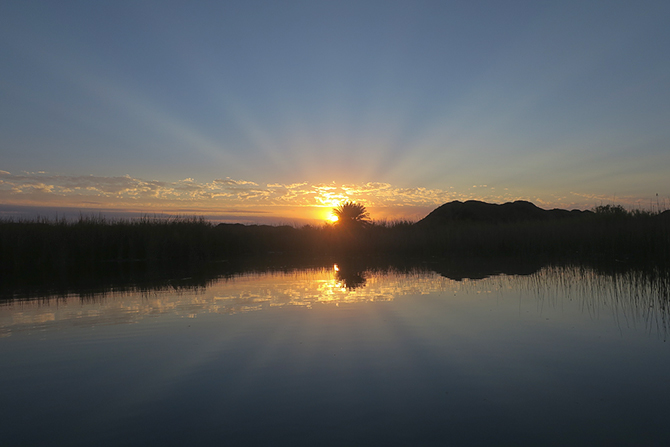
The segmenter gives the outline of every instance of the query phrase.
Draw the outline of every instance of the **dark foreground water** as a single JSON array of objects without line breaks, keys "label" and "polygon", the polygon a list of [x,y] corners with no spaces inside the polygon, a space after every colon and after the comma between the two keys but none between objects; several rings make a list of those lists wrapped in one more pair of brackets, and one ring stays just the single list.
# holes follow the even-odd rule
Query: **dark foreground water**
[{"label": "dark foreground water", "polygon": [[480,279],[450,279],[428,270],[405,273],[360,271],[345,276],[333,268],[247,275],[215,281],[206,287],[165,289],[5,301],[0,307],[0,446],[236,445],[384,445],[447,445],[454,446],[543,445],[670,446],[670,346],[668,342],[668,279],[637,274],[603,275],[581,268],[544,268],[528,275],[501,275]]}]

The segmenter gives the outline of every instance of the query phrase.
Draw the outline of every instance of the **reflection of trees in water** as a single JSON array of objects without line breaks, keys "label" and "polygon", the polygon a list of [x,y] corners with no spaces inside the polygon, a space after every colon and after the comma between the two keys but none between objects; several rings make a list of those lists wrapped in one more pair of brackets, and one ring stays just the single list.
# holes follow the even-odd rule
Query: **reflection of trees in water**
[{"label": "reflection of trees in water", "polygon": [[336,280],[341,284],[341,286],[350,290],[365,286],[367,280],[364,271],[358,269],[353,266],[344,264],[336,264],[334,267]]},{"label": "reflection of trees in water", "polygon": [[[497,259],[453,258],[438,260],[377,260],[351,256],[334,259],[291,258],[266,256],[259,258],[247,258],[231,262],[205,264],[203,268],[162,268],[146,263],[109,263],[99,276],[64,277],[61,281],[36,282],[17,289],[0,279],[0,306],[30,299],[43,303],[52,300],[65,300],[77,296],[82,303],[93,303],[136,293],[152,296],[173,291],[188,297],[192,291],[201,296],[213,287],[249,277],[299,276],[306,272],[322,272],[318,282],[336,290],[330,294],[319,290],[307,295],[296,289],[289,294],[281,292],[262,293],[249,302],[233,297],[213,302],[203,307],[217,312],[244,311],[266,302],[299,304],[348,299],[359,301],[382,295],[390,300],[404,289],[396,285],[389,287],[386,277],[404,277],[411,290],[425,292],[460,287],[524,290],[533,294],[539,303],[560,306],[564,299],[579,301],[581,309],[597,318],[603,311],[612,312],[623,326],[641,324],[650,331],[670,335],[670,271],[667,266],[634,267],[624,263],[589,265],[544,265],[538,260],[506,258]],[[197,307],[201,304],[182,303],[178,306]],[[438,273],[444,281],[431,277],[432,272]],[[424,280],[417,281],[417,276],[426,275]],[[384,293],[379,292],[378,287],[384,287]],[[332,267],[337,259],[337,268]]]},{"label": "reflection of trees in water", "polygon": [[[516,294],[530,298],[530,305],[542,309],[548,307],[560,309],[573,301],[582,313],[587,313],[597,320],[602,315],[611,314],[620,327],[640,327],[666,338],[670,332],[670,274],[666,269],[636,270],[631,269],[613,270],[580,266],[548,266],[530,274],[499,274],[475,280],[467,268],[468,277],[454,274],[448,265],[409,269],[377,268],[362,261],[349,258],[315,268],[295,268],[243,270],[216,277],[186,277],[150,285],[96,290],[86,289],[76,294],[45,296],[31,302],[15,298],[22,303],[13,310],[10,302],[0,303],[0,337],[18,330],[41,330],[70,320],[79,325],[113,324],[135,322],[149,315],[172,314],[191,317],[201,313],[231,314],[280,306],[312,306],[322,303],[353,303],[371,301],[390,301],[404,295],[441,293],[448,297],[457,292],[468,294],[493,293]],[[487,273],[496,270],[481,267]],[[455,278],[447,279],[445,273]]]}]

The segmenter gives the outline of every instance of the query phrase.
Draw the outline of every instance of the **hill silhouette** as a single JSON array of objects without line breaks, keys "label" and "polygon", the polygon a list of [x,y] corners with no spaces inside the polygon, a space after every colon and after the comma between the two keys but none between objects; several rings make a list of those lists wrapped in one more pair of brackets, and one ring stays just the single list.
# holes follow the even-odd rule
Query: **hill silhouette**
[{"label": "hill silhouette", "polygon": [[[464,202],[455,201],[442,205],[415,224],[408,222],[370,222],[355,228],[330,225],[301,227],[230,224],[215,225],[197,217],[164,219],[146,218],[130,221],[112,221],[99,217],[81,216],[78,221],[50,220],[18,221],[0,220],[0,285],[21,284],[65,284],[76,278],[109,278],[108,271],[119,277],[137,278],[161,276],[158,272],[190,272],[207,263],[227,263],[238,266],[245,258],[269,256],[290,256],[308,259],[376,256],[431,259],[442,258],[455,259],[461,264],[463,258],[525,257],[540,260],[583,260],[602,259],[658,265],[670,265],[670,209],[662,212],[628,211],[617,205],[600,205],[589,211],[556,209],[545,210],[527,201],[494,204],[473,200]],[[191,277],[190,273],[175,273],[175,277]],[[359,284],[342,276],[349,285]],[[455,272],[455,278],[467,274]]]},{"label": "hill silhouette", "polygon": [[540,208],[528,201],[517,201],[500,204],[495,204],[472,200],[463,202],[453,201],[440,206],[416,223],[417,226],[437,226],[457,222],[505,223],[556,220],[577,217],[593,213],[589,211],[557,209],[547,210]]}]

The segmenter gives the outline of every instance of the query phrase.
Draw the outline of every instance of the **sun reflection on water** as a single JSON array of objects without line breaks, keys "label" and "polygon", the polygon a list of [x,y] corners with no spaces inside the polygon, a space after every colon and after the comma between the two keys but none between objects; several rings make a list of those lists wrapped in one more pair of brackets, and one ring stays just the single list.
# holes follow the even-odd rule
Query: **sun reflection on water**
[{"label": "sun reflection on water", "polygon": [[371,302],[389,302],[403,297],[436,294],[449,299],[471,299],[476,296],[493,295],[500,297],[513,293],[532,297],[536,303],[556,304],[564,298],[579,301],[582,309],[596,316],[601,309],[614,308],[625,318],[636,320],[641,318],[650,324],[667,326],[659,321],[667,319],[664,290],[656,285],[633,278],[623,281],[588,271],[547,268],[531,275],[512,276],[502,275],[474,280],[454,280],[429,271],[417,271],[411,273],[360,271],[337,263],[329,268],[283,272],[247,274],[217,281],[205,288],[195,289],[161,290],[146,292],[112,292],[94,299],[72,296],[32,301],[18,301],[0,304],[0,338],[22,331],[34,332],[73,326],[88,327],[92,326],[136,323],[148,317],[196,318],[205,314],[222,314],[227,315],[285,307],[311,309],[317,306],[348,306]]},{"label": "sun reflection on water", "polygon": [[233,314],[285,306],[309,308],[319,305],[338,305],[378,301],[390,301],[403,295],[443,290],[453,281],[433,273],[416,274],[409,280],[406,275],[393,273],[373,274],[348,270],[335,263],[332,268],[284,273],[247,274],[231,279],[222,279],[203,289],[193,290],[110,293],[99,299],[85,301],[77,296],[41,301],[26,301],[0,306],[0,336],[7,336],[17,330],[43,330],[55,325],[66,324],[74,326],[134,323],[146,317],[165,315],[189,318],[208,313]]}]

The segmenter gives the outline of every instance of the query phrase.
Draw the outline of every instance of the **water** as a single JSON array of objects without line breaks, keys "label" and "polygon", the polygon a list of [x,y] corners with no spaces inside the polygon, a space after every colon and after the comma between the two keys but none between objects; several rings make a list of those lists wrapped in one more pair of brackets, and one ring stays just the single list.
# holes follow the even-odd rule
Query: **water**
[{"label": "water", "polygon": [[173,287],[5,301],[0,310],[0,446],[181,445],[646,445],[669,444],[670,346],[666,341],[670,315],[667,278],[633,272],[611,275],[580,268],[544,268],[525,275],[496,275],[478,279],[451,279],[429,270],[395,271],[352,271],[333,265],[320,269],[248,274],[218,279],[197,287]]}]

